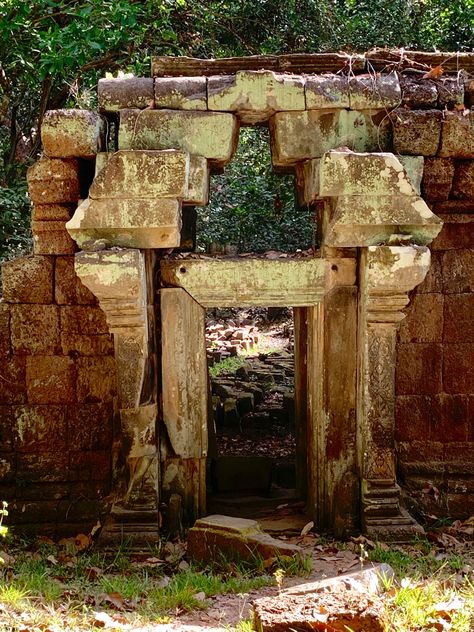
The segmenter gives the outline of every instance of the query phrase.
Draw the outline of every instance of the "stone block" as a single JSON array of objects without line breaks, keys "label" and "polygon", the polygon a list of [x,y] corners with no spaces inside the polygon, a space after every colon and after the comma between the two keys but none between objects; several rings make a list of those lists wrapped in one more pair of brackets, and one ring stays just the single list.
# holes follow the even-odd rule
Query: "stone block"
[{"label": "stone block", "polygon": [[100,307],[92,306],[64,306],[60,308],[60,323],[61,331],[66,333],[87,335],[108,334],[109,332],[104,312]]},{"label": "stone block", "polygon": [[399,396],[396,397],[396,411],[395,438],[397,442],[404,441],[413,441],[425,439],[429,439],[431,434],[431,420],[432,416],[431,412],[432,398],[429,396],[417,395]]},{"label": "stone block", "polygon": [[428,201],[443,201],[448,199],[450,194],[453,183],[454,171],[454,160],[447,158],[426,158],[425,161],[422,185],[422,195]]},{"label": "stone block", "polygon": [[437,107],[438,95],[436,85],[430,80],[419,79],[410,77],[400,76],[400,85],[402,93],[402,105],[407,107],[410,109],[431,109]]},{"label": "stone block", "polygon": [[77,369],[78,373],[77,382],[77,391],[78,401],[83,404],[92,403],[108,402],[112,400],[116,392],[116,366],[114,357],[102,356],[88,357],[79,358],[77,362]]},{"label": "stone block", "polygon": [[442,342],[443,338],[443,310],[444,298],[443,294],[416,294],[412,299],[406,311],[408,316],[402,321],[400,329],[399,338],[401,342],[413,342],[417,343],[438,342]]},{"label": "stone block", "polygon": [[443,222],[443,228],[436,239],[433,242],[431,246],[432,250],[474,249],[474,215],[450,215],[439,215]]},{"label": "stone block", "polygon": [[190,155],[189,172],[189,176],[188,189],[186,199],[182,202],[186,205],[191,205],[204,206],[208,204],[209,198],[209,169],[207,160],[201,157],[202,156]]},{"label": "stone block", "polygon": [[11,325],[12,347],[14,353],[22,355],[53,355],[59,352],[60,348],[59,335],[59,314],[58,307],[54,305],[24,304],[12,305],[11,312]]},{"label": "stone block", "polygon": [[438,96],[438,107],[441,109],[452,109],[458,106],[464,107],[464,83],[461,77],[442,77],[437,80],[436,85]]},{"label": "stone block", "polygon": [[443,348],[441,344],[435,343],[399,343],[397,347],[396,384],[398,395],[424,395],[434,394],[442,391],[442,366]]},{"label": "stone block", "polygon": [[171,149],[164,151],[119,151],[113,154],[95,178],[89,190],[89,198],[94,200],[109,199],[159,198],[172,198],[185,199],[187,194],[189,178],[189,154]]},{"label": "stone block", "polygon": [[110,245],[126,248],[171,248],[179,246],[181,238],[181,227],[182,223],[181,208],[181,202],[176,199],[86,199],[78,208],[74,216],[67,224],[67,230],[82,250],[94,250],[97,240],[103,240]]},{"label": "stone block", "polygon": [[130,109],[121,111],[120,116],[119,141],[119,149],[163,150],[174,149],[205,157],[216,167],[225,166],[231,159],[237,146],[239,127],[237,117],[229,113],[213,112],[198,112],[167,110],[147,110],[143,111]]},{"label": "stone block", "polygon": [[111,467],[110,450],[75,451],[71,449],[68,473],[68,477],[70,481],[107,480],[111,477]]},{"label": "stone block", "polygon": [[67,442],[71,449],[79,451],[92,450],[110,450],[112,440],[113,408],[112,404],[102,403],[93,403],[80,405],[71,410],[68,421],[68,425]]},{"label": "stone block", "polygon": [[12,303],[39,303],[48,304],[54,302],[53,290],[54,268],[54,261],[52,257],[38,256],[28,256],[15,259],[2,264],[2,278],[3,300]]},{"label": "stone block", "polygon": [[474,343],[464,343],[462,344],[445,344],[443,358],[443,383],[445,392],[453,394],[470,394],[474,393]]},{"label": "stone block", "polygon": [[1,378],[0,399],[0,404],[23,404],[26,400],[26,371],[25,369],[26,361],[24,356],[1,355],[0,358],[0,374]]},{"label": "stone block", "polygon": [[[56,501],[69,498],[70,494],[70,487],[69,483],[61,482],[56,483],[42,482],[37,483],[30,483],[26,486],[18,486],[16,495],[17,500],[26,501],[42,501],[46,498]],[[76,532],[76,534],[82,531],[82,529]]]},{"label": "stone block", "polygon": [[424,280],[417,288],[416,290],[418,294],[435,292],[436,293],[443,292],[443,278],[441,264],[442,253],[436,251],[431,253],[431,260],[430,267]]},{"label": "stone block", "polygon": [[72,359],[67,357],[55,355],[38,357],[28,357],[26,361],[26,377],[28,400],[30,404],[59,404],[72,405],[76,400],[76,371],[74,363]]},{"label": "stone block", "polygon": [[423,156],[414,156],[398,155],[397,158],[405,170],[409,180],[413,187],[417,195],[421,195],[421,184],[423,176],[425,160]]},{"label": "stone block", "polygon": [[97,303],[97,299],[88,288],[84,285],[76,274],[74,268],[74,256],[60,256],[56,258],[55,267],[55,302],[60,305],[67,305],[84,304],[93,305]]},{"label": "stone block", "polygon": [[[2,493],[2,499],[9,497],[3,494],[4,485],[8,483],[12,483],[15,481],[16,465],[17,457],[16,459],[16,454],[10,451],[0,451],[0,480],[2,484],[2,488],[0,490]],[[11,497],[14,498],[14,489]]]},{"label": "stone block", "polygon": [[32,221],[67,221],[71,218],[76,207],[76,204],[34,204],[32,212]]},{"label": "stone block", "polygon": [[309,75],[305,77],[305,87],[306,109],[327,109],[342,108],[347,109],[350,107],[349,100],[349,87],[348,80],[346,76],[327,74],[329,75]]},{"label": "stone block", "polygon": [[[426,437],[422,437],[417,440],[407,442],[403,441],[398,444],[398,453],[399,461],[405,465],[401,466],[405,469],[407,463],[419,464],[411,471],[424,472],[428,471],[433,472],[437,470],[437,463],[442,463],[444,456],[444,443],[428,440],[427,441]],[[441,475],[443,468],[441,464]]]},{"label": "stone block", "polygon": [[13,449],[13,410],[11,406],[0,405],[0,444],[2,452],[7,452]]},{"label": "stone block", "polygon": [[95,112],[78,109],[59,109],[46,112],[41,125],[41,137],[44,151],[47,156],[54,158],[83,157],[91,157],[98,153],[103,147],[105,140],[105,120]]},{"label": "stone block", "polygon": [[29,406],[14,406],[13,411],[13,417],[12,421],[13,429],[15,450],[19,452],[46,452],[54,450],[63,450],[67,448],[66,439],[67,435],[66,410],[64,406]]},{"label": "stone block", "polygon": [[[69,461],[68,450],[51,450],[44,452],[32,452],[18,453],[17,460],[17,478],[25,483],[44,482],[65,482]],[[25,521],[40,522],[45,520],[44,511],[42,508],[36,516],[23,516]],[[25,510],[21,512],[26,515],[28,511],[27,505],[24,504]],[[56,508],[57,501],[51,501]]]},{"label": "stone block", "polygon": [[74,159],[63,160],[58,158],[54,159],[43,157],[28,169],[27,174],[28,187],[30,197],[33,203],[41,205],[76,203],[80,195],[80,189],[78,173],[78,161]]},{"label": "stone block", "polygon": [[223,556],[226,559],[247,560],[256,555],[266,559],[270,557],[287,556],[303,557],[303,553],[301,548],[283,541],[275,539],[262,531],[257,521],[220,515],[212,515],[198,520],[188,532],[188,553],[194,560],[208,563],[221,560]]},{"label": "stone block", "polygon": [[464,84],[465,100],[465,104],[467,108],[474,106],[474,79],[467,79]]},{"label": "stone block", "polygon": [[88,356],[113,355],[114,349],[114,342],[111,335],[103,334],[89,335],[85,334],[69,333],[61,332],[61,347],[63,355],[68,355],[75,358],[77,355]]},{"label": "stone block", "polygon": [[338,147],[348,147],[352,150],[360,152],[378,152],[388,150],[390,146],[390,135],[389,122],[385,112],[371,111],[358,112],[341,109],[339,110],[309,110],[302,112],[281,112],[274,115],[270,121],[272,152],[272,161],[275,166],[291,166],[298,162],[320,157],[326,152]]},{"label": "stone block", "polygon": [[474,215],[474,199],[464,200],[466,199],[451,199],[444,201],[435,203],[432,206],[434,212],[439,215],[449,215],[470,214]]},{"label": "stone block", "polygon": [[[160,77],[155,79],[154,93],[155,99],[155,107],[159,109],[184,110],[207,110],[207,81],[205,77]],[[135,107],[130,104],[129,108]]]},{"label": "stone block", "polygon": [[376,109],[389,110],[398,107],[401,102],[401,90],[397,72],[392,73],[381,75],[377,74],[366,74],[351,76],[349,80],[349,96],[350,108],[353,110],[365,110]]},{"label": "stone block", "polygon": [[450,395],[445,393],[441,393],[433,396],[431,413],[433,418],[432,425],[432,439],[443,443],[447,443],[455,441],[467,441],[468,412],[468,397],[464,395]]},{"label": "stone block", "polygon": [[441,136],[441,143],[438,156],[470,159],[474,158],[474,111],[471,111],[466,115],[460,112],[445,112]]},{"label": "stone block", "polygon": [[154,107],[154,83],[153,78],[131,77],[120,77],[116,78],[103,78],[98,81],[98,98],[99,110],[102,112],[115,112],[127,108],[133,108],[142,109]]},{"label": "stone block", "polygon": [[467,161],[456,161],[452,193],[452,197],[460,199],[469,199],[474,200],[474,160]]},{"label": "stone block", "polygon": [[431,156],[436,155],[439,145],[441,132],[442,118],[442,113],[437,110],[411,110],[397,109],[391,113],[390,117],[393,129],[393,143],[395,152],[401,154]]},{"label": "stone block", "polygon": [[450,294],[445,296],[444,309],[444,329],[443,336],[444,342],[451,343],[474,343],[474,292],[466,294]]},{"label": "stone block", "polygon": [[242,70],[233,75],[227,75],[209,76],[208,81],[208,109],[212,110],[236,113],[243,124],[254,124],[266,121],[277,111],[286,111],[305,110],[304,79],[300,76],[283,74],[279,74],[266,70],[252,71]]},{"label": "stone block", "polygon": [[32,221],[33,241],[33,247],[35,255],[58,255],[73,254],[76,249],[74,242],[68,233],[65,226],[65,222],[61,221]]},{"label": "stone block", "polygon": [[453,294],[474,292],[474,252],[471,250],[453,250],[442,253],[442,272],[443,290],[445,294]]},{"label": "stone block", "polygon": [[6,303],[0,301],[0,357],[8,355],[11,351],[11,342],[10,319],[10,306]]}]

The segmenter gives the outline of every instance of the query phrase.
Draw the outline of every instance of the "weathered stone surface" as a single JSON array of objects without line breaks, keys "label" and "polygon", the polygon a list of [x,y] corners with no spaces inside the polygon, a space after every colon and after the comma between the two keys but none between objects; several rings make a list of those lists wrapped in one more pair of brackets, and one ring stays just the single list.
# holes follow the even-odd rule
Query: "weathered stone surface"
[{"label": "weathered stone surface", "polygon": [[61,221],[32,221],[33,243],[33,247],[35,255],[58,255],[73,254],[76,249],[74,242],[68,233],[65,227],[66,223]]},{"label": "weathered stone surface", "polygon": [[62,160],[64,159],[51,159],[46,157],[40,159],[27,170],[27,178],[30,198],[32,199],[33,203],[42,205],[49,204],[77,203],[80,193],[78,170],[78,161],[74,159]]},{"label": "weathered stone surface", "polygon": [[8,302],[13,303],[52,303],[54,299],[53,294],[53,284],[54,262],[51,257],[35,256],[22,257],[2,264],[2,279],[3,299]]},{"label": "weathered stone surface", "polygon": [[11,348],[10,317],[10,306],[6,303],[0,301],[0,356],[6,356],[10,354]]},{"label": "weathered stone surface", "polygon": [[186,198],[183,202],[184,204],[189,205],[204,206],[208,204],[209,198],[209,167],[206,159],[200,156],[190,155],[188,191],[187,192]]},{"label": "weathered stone surface", "polygon": [[0,404],[21,404],[26,402],[26,377],[25,369],[26,361],[24,356],[1,355],[0,358],[0,374],[2,377],[2,382],[0,390]]},{"label": "weathered stone surface", "polygon": [[474,343],[474,293],[466,294],[453,294],[445,296],[444,317],[444,341],[448,343]]},{"label": "weathered stone surface", "polygon": [[[351,150],[365,152],[386,150],[389,146],[389,121],[384,112],[370,111],[359,112],[342,110],[310,110],[302,112],[281,112],[276,114],[271,118],[270,123],[272,150],[272,161],[275,166],[289,166],[301,161],[319,157],[336,147],[348,146]],[[415,152],[400,152],[410,154]]]},{"label": "weathered stone surface", "polygon": [[445,201],[435,203],[433,206],[433,211],[437,214],[442,215],[465,214],[474,214],[474,199],[467,200],[461,199],[450,199]]},{"label": "weathered stone surface", "polygon": [[302,584],[279,591],[277,596],[259,598],[253,602],[254,614],[254,628],[259,632],[284,632],[288,630],[309,631],[320,630],[366,632],[382,632],[385,628],[384,608],[381,600],[376,601],[376,594],[383,592],[382,584],[389,578],[393,578],[394,574],[392,568],[386,564],[368,566],[360,571]]},{"label": "weathered stone surface", "polygon": [[68,471],[68,477],[70,481],[106,480],[110,478],[111,472],[111,468],[110,451],[106,450],[92,450],[88,451],[71,451],[70,455]]},{"label": "weathered stone surface", "polygon": [[474,292],[474,252],[471,250],[464,249],[462,250],[452,250],[442,253],[442,274],[443,292],[446,294],[453,294]]},{"label": "weathered stone surface", "polygon": [[421,185],[424,169],[425,160],[423,156],[414,156],[398,155],[397,157],[405,170],[409,180],[414,188],[417,195],[421,195]]},{"label": "weathered stone surface", "polygon": [[404,343],[398,345],[397,352],[398,352],[396,376],[397,376],[397,393],[401,395],[434,394],[442,391],[442,366],[443,348],[441,344],[435,343]]},{"label": "weathered stone surface", "polygon": [[461,76],[456,77],[441,77],[436,83],[438,95],[438,107],[442,109],[446,108],[450,109],[459,106],[464,106],[464,83]]},{"label": "weathered stone surface", "polygon": [[170,149],[166,151],[119,151],[112,155],[103,168],[95,178],[89,190],[89,198],[94,200],[107,199],[160,198],[173,198],[184,199],[187,193],[189,178],[189,155],[184,152]]},{"label": "weathered stone surface", "polygon": [[114,344],[113,339],[110,335],[104,334],[89,335],[85,334],[69,333],[60,332],[62,354],[74,357],[78,355],[85,356],[90,356],[113,355],[114,349]]},{"label": "weathered stone surface", "polygon": [[415,441],[423,437],[429,438],[431,433],[431,423],[432,397],[423,395],[411,395],[405,396],[400,395],[396,397],[396,412],[395,437],[396,441]]},{"label": "weathered stone surface", "polygon": [[[13,410],[11,406],[0,405],[0,444],[2,447],[2,451],[5,452],[12,450],[13,446],[13,427],[12,429]],[[1,473],[2,467],[0,463],[0,480],[3,478]]]},{"label": "weathered stone surface", "polygon": [[112,438],[113,405],[105,403],[82,404],[74,408],[69,415],[67,440],[68,444],[76,450],[89,450],[110,449]]},{"label": "weathered stone surface", "polygon": [[34,204],[32,212],[32,221],[68,221],[74,212],[75,204]]},{"label": "weathered stone surface", "polygon": [[[18,468],[17,473],[20,480],[28,481],[28,483],[39,482],[63,482],[69,465],[69,456],[67,451],[61,449],[56,451],[50,450],[50,451],[34,453],[27,452],[18,454]],[[22,519],[18,522],[31,522],[35,523],[42,522],[51,518],[56,519],[57,500],[48,501],[39,506],[35,503],[22,503]]]},{"label": "weathered stone surface", "polygon": [[116,392],[116,366],[114,357],[99,356],[97,357],[89,357],[79,358],[77,362],[77,396],[80,403],[108,402],[112,400]]},{"label": "weathered stone surface", "polygon": [[407,309],[407,316],[401,323],[399,338],[401,342],[442,342],[443,338],[443,315],[444,295],[432,293],[430,294],[419,294],[415,295]]},{"label": "weathered stone surface", "polygon": [[474,249],[474,215],[462,215],[448,214],[441,216],[443,223],[443,228],[436,239],[432,242],[431,249],[436,250],[467,249]]},{"label": "weathered stone surface", "polygon": [[153,78],[131,77],[120,77],[116,78],[103,78],[98,81],[98,98],[99,110],[102,112],[114,112],[126,108],[133,108],[142,109],[154,106],[154,83]]},{"label": "weathered stone surface", "polygon": [[39,357],[28,357],[26,360],[26,376],[28,400],[30,404],[63,404],[70,405],[76,401],[76,373],[74,363],[72,359],[67,357],[55,355],[50,355]]},{"label": "weathered stone surface", "polygon": [[452,193],[452,197],[460,199],[470,199],[474,200],[474,160],[470,160],[468,161],[456,161],[454,179]]},{"label": "weathered stone surface", "polygon": [[397,109],[391,113],[390,117],[393,128],[393,140],[394,148],[396,153],[412,155],[435,156],[438,150],[440,140],[441,130],[442,113],[437,110],[411,110]]},{"label": "weathered stone surface", "polygon": [[305,77],[305,87],[306,109],[319,109],[350,108],[349,99],[349,88],[347,76],[333,75],[327,75],[310,75]]},{"label": "weathered stone surface", "polygon": [[124,150],[129,149],[158,150],[175,149],[205,157],[215,166],[222,166],[228,163],[234,154],[238,140],[238,122],[236,117],[230,113],[210,112],[197,112],[166,110],[150,110],[142,111],[130,109],[121,111],[120,116],[119,143],[119,149]]},{"label": "weathered stone surface", "polygon": [[281,74],[277,74],[271,71],[261,70],[263,71],[239,71],[234,75],[224,75],[212,76],[208,78],[208,110],[235,112],[243,124],[253,124],[267,120],[276,112],[282,111],[305,110],[304,82],[301,76]]},{"label": "weathered stone surface", "polygon": [[402,105],[406,106],[411,109],[430,109],[436,107],[438,98],[437,88],[433,81],[409,77],[401,76],[400,79],[400,85],[402,92]]},{"label": "weathered stone surface", "polygon": [[448,199],[453,184],[454,168],[454,163],[452,159],[446,158],[426,158],[425,163],[422,184],[422,193],[424,198],[429,201],[443,201]]},{"label": "weathered stone surface", "polygon": [[[207,110],[207,82],[205,77],[160,77],[155,79],[155,107],[176,110]],[[133,108],[133,104],[125,107]]]},{"label": "weathered stone surface", "polygon": [[349,82],[349,96],[350,108],[353,110],[363,110],[378,109],[389,110],[398,107],[401,102],[401,90],[397,72],[383,75],[377,74],[358,75],[350,77]]},{"label": "weathered stone surface", "polygon": [[443,293],[443,284],[441,262],[442,253],[438,252],[431,252],[431,264],[424,281],[417,287],[417,293]]},{"label": "weathered stone surface", "polygon": [[226,559],[251,559],[255,554],[265,558],[285,555],[302,557],[303,553],[300,547],[273,538],[261,530],[257,521],[220,515],[212,515],[198,520],[188,532],[188,552],[194,560],[207,562],[221,559],[223,554]]},{"label": "weathered stone surface", "polygon": [[474,110],[465,115],[459,112],[445,112],[441,136],[441,143],[439,151],[439,156],[446,157],[465,158],[470,159],[474,158]]},{"label": "weathered stone surface", "polygon": [[61,330],[67,333],[88,335],[103,334],[108,334],[108,327],[103,310],[95,306],[64,306],[60,308],[60,324]]},{"label": "weathered stone surface", "polygon": [[13,408],[13,428],[15,449],[20,452],[42,452],[54,450],[66,450],[67,425],[65,413],[65,408],[61,406],[42,406],[17,406]]},{"label": "weathered stone surface", "polygon": [[81,281],[75,272],[74,267],[74,256],[58,256],[55,262],[55,276],[54,280],[55,284],[54,293],[55,302],[60,305],[66,305],[85,304],[92,305],[97,303],[97,299],[92,293]]},{"label": "weathered stone surface", "polygon": [[11,312],[11,324],[12,346],[14,353],[18,354],[35,355],[53,355],[59,352],[60,348],[59,339],[59,316],[58,307],[54,305],[43,305],[37,304],[25,305],[22,304],[18,305],[12,305]]},{"label": "weathered stone surface", "polygon": [[181,218],[181,203],[176,199],[88,199],[80,204],[74,216],[66,225],[69,233],[79,247],[85,250],[94,250],[97,240],[105,240],[111,245],[126,248],[171,248],[179,246],[180,242]]},{"label": "weathered stone surface", "polygon": [[61,109],[46,112],[41,125],[41,138],[45,154],[50,157],[64,158],[73,157],[91,157],[101,150],[104,143],[105,121],[98,113],[87,110],[73,109]]},{"label": "weathered stone surface", "polygon": [[445,392],[455,394],[467,393],[466,394],[474,393],[474,343],[462,343],[460,344],[448,344],[444,346],[443,353],[443,384]]}]

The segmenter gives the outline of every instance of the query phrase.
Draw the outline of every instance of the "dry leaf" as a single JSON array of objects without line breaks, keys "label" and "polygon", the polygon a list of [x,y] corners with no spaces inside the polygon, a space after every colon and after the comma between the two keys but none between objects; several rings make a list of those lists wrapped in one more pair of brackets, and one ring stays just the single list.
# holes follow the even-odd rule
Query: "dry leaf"
[{"label": "dry leaf", "polygon": [[55,556],[51,554],[46,558],[48,562],[49,562],[53,565],[57,565],[58,563],[58,561]]},{"label": "dry leaf", "polygon": [[436,79],[440,77],[443,73],[444,71],[441,65],[429,69],[431,70],[424,74],[422,78],[425,79]]},{"label": "dry leaf", "polygon": [[107,593],[103,596],[101,601],[107,602],[114,606],[116,609],[121,610],[125,609],[125,601],[121,594],[117,592],[113,592],[111,593]]},{"label": "dry leaf", "polygon": [[96,534],[102,527],[101,522],[98,520],[96,524],[92,528],[90,533],[90,537],[93,538]]},{"label": "dry leaf", "polygon": [[76,536],[75,541],[75,545],[78,551],[82,551],[88,549],[92,543],[91,536],[87,535],[81,533]]},{"label": "dry leaf", "polygon": [[85,569],[85,573],[90,581],[96,579],[103,574],[103,572],[100,568],[93,566],[92,567],[88,567]]},{"label": "dry leaf", "polygon": [[314,527],[314,523],[315,522],[311,521],[307,523],[303,528],[300,535],[303,536],[307,535],[311,530]]}]

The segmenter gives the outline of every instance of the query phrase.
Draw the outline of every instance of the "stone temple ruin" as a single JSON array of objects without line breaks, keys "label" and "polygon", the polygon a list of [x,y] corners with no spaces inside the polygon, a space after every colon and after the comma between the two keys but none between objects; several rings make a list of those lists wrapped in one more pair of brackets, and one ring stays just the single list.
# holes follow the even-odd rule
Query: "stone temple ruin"
[{"label": "stone temple ruin", "polygon": [[[107,516],[102,538],[112,542],[123,536],[153,542],[161,528],[175,529],[206,514],[209,400],[204,325],[207,307],[292,306],[295,326],[295,397],[297,486],[316,528],[342,534],[361,529],[369,535],[405,539],[421,528],[401,504],[401,488],[410,494],[411,509],[463,517],[474,512],[474,230],[474,91],[472,55],[383,53],[373,56],[311,55],[213,60],[154,58],[151,78],[102,79],[98,84],[99,113],[77,109],[48,111],[42,125],[43,156],[27,172],[33,211],[34,254],[4,264],[0,315],[0,497],[9,500],[12,520],[24,531],[75,534]],[[318,221],[318,250],[315,256],[283,259],[175,256],[192,248],[196,208],[208,203],[209,178],[232,160],[242,125],[269,125],[274,169],[295,174],[298,204],[311,206]],[[442,63],[443,77],[432,78],[428,69]]]}]

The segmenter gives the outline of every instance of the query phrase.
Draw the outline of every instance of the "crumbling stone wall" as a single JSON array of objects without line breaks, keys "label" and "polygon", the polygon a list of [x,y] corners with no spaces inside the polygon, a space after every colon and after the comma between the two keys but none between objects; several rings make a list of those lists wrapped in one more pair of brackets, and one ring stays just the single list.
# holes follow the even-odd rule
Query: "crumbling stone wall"
[{"label": "crumbling stone wall", "polygon": [[[237,143],[238,125],[268,122],[272,133],[272,154],[276,169],[297,171],[299,202],[313,204],[319,193],[307,185],[318,180],[307,175],[320,167],[314,162],[328,150],[344,145],[359,151],[393,151],[401,160],[413,183],[445,225],[432,246],[432,267],[425,281],[414,293],[399,335],[397,374],[397,445],[400,482],[432,511],[463,515],[474,511],[472,456],[474,449],[474,335],[472,314],[474,274],[474,110],[474,85],[461,74],[436,80],[387,72],[375,77],[352,66],[352,76],[342,75],[297,75],[226,71],[226,75],[119,79],[99,82],[99,105],[104,116],[80,110],[53,112],[46,116],[42,132],[44,155],[29,171],[28,178],[33,207],[34,254],[3,265],[3,299],[0,305],[0,496],[10,500],[13,521],[51,533],[72,531],[94,521],[106,509],[111,483],[116,385],[113,341],[97,300],[74,274],[74,252],[78,250],[65,227],[80,202],[86,198],[95,175],[107,164],[110,172],[121,168],[119,155],[109,162],[114,151],[113,130],[117,131],[118,149],[139,153],[176,149],[164,161],[171,165],[166,182],[150,182],[150,196],[162,197],[161,187],[173,186],[177,191],[158,214],[153,199],[142,203],[142,214],[116,190],[82,203],[83,214],[68,226],[83,249],[107,248],[109,237],[123,247],[169,248],[178,240],[185,206],[207,203],[208,169],[219,169],[230,159]],[[428,480],[441,490],[442,505],[422,491]],[[192,154],[185,173],[181,167],[187,153]],[[124,217],[130,221],[125,230],[117,222]],[[144,195],[139,182],[132,195]]]},{"label": "crumbling stone wall", "polygon": [[[447,98],[439,84],[437,102],[434,82],[427,82],[423,90],[409,91],[406,101],[410,109],[402,112],[400,123],[394,124],[394,143],[396,148],[423,152],[426,156],[422,184],[422,195],[432,209],[445,222],[442,231],[430,246],[432,253],[431,268],[424,282],[413,291],[406,319],[402,324],[399,336],[397,370],[397,439],[401,482],[426,512],[463,517],[471,516],[474,508],[474,471],[472,466],[474,453],[474,139],[473,82],[467,83],[464,96],[459,86],[456,98]],[[445,106],[455,109],[446,112]]]}]

